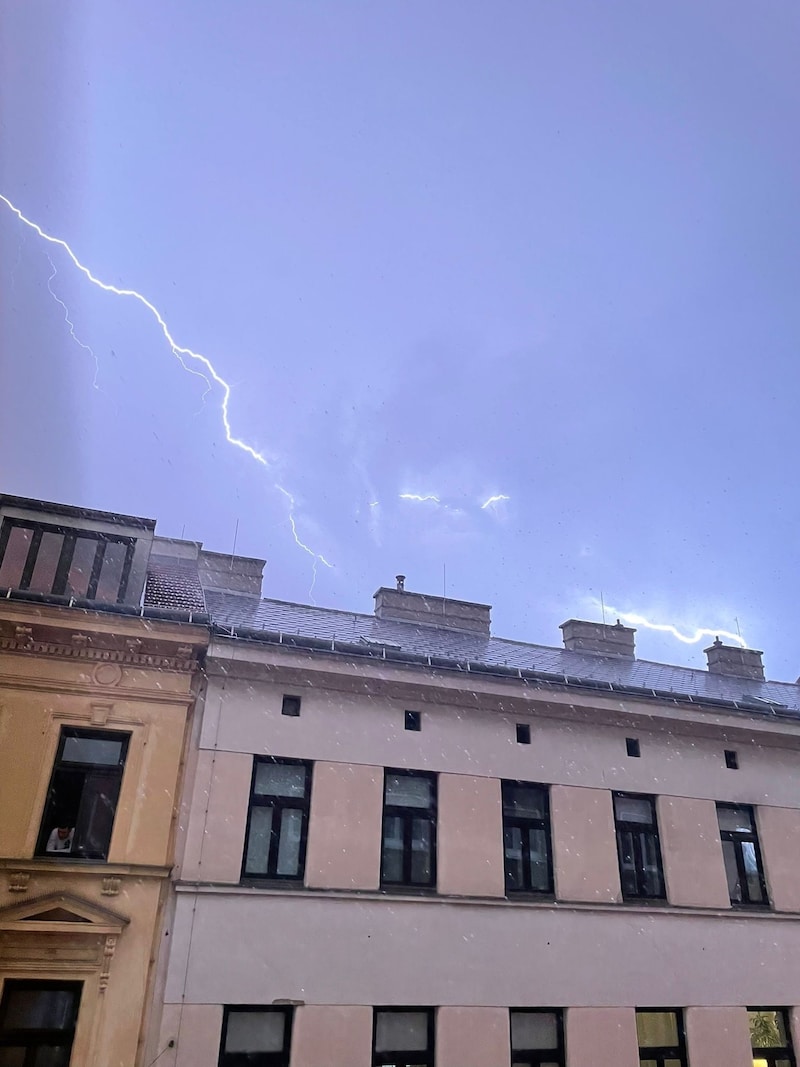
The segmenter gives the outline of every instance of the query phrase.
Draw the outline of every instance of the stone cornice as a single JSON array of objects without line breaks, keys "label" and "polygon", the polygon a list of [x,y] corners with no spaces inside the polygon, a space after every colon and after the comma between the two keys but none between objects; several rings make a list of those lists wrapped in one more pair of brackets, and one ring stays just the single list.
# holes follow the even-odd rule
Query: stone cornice
[{"label": "stone cornice", "polygon": [[196,671],[199,665],[197,660],[192,654],[195,650],[189,645],[177,650],[185,654],[177,656],[165,655],[127,648],[123,650],[92,646],[88,643],[74,641],[85,635],[73,634],[73,642],[68,644],[51,641],[36,641],[32,635],[22,634],[14,637],[0,636],[0,651],[26,655],[49,656],[58,658],[148,669],[166,670],[184,673]]}]

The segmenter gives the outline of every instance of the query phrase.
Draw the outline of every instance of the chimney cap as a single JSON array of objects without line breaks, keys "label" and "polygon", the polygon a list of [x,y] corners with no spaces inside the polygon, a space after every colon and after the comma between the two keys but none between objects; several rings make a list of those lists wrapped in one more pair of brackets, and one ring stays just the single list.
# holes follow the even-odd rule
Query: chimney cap
[{"label": "chimney cap", "polygon": [[402,574],[398,574],[396,577],[396,589],[399,591],[404,591],[405,585],[406,576]]}]

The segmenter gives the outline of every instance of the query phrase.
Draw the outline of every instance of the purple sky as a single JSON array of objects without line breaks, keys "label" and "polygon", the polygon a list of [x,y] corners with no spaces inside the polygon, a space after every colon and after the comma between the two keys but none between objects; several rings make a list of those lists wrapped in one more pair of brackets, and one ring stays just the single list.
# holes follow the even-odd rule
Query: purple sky
[{"label": "purple sky", "polygon": [[[559,623],[572,616],[599,618],[591,598],[683,627],[740,628],[751,646],[763,648],[769,676],[793,679],[800,673],[797,450],[800,314],[800,77],[800,6],[749,0],[646,2],[416,0],[81,3],[5,3],[0,56],[0,191],[48,231],[67,240],[81,260],[105,281],[139,290],[159,307],[177,341],[208,356],[230,384],[233,431],[271,458],[269,471],[224,442],[217,389],[202,403],[203,383],[183,371],[143,307],[98,291],[0,204],[0,450],[4,491],[155,517],[161,534],[201,539],[210,549],[238,551],[267,558],[265,595],[307,602],[312,559],[294,544],[277,481],[296,495],[298,535],[336,566],[320,569],[314,596],[319,604],[371,611],[371,593],[401,570],[414,590],[448,594],[493,604],[495,633],[546,644],[560,643]],[[642,657],[702,665],[705,641],[689,646],[640,628],[637,647]],[[62,311],[47,291],[49,251],[57,272],[52,284],[99,363],[71,339]],[[435,494],[442,504],[401,500],[401,493]],[[479,507],[493,493],[510,497],[495,508]]]}]

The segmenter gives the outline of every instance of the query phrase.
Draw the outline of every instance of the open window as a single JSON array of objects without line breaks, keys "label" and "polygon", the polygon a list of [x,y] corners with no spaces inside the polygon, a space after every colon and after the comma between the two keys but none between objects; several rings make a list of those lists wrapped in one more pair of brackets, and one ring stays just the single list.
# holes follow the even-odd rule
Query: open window
[{"label": "open window", "polygon": [[55,764],[48,792],[37,848],[37,856],[107,860],[128,746],[129,734],[64,727],[61,732]]}]

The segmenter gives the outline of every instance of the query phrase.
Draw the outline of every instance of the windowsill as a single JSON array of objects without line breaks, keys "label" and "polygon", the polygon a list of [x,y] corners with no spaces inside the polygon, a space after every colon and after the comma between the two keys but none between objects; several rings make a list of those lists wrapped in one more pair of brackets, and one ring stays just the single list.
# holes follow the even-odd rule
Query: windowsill
[{"label": "windowsill", "polygon": [[262,877],[250,875],[245,875],[240,878],[239,884],[244,887],[253,888],[286,890],[295,891],[302,891],[306,888],[302,879],[273,877]]},{"label": "windowsill", "polygon": [[48,856],[39,856],[20,858],[0,857],[0,870],[55,872],[71,872],[96,873],[106,876],[132,874],[144,877],[166,878],[171,874],[173,867],[169,865],[142,864],[81,859],[70,855],[68,858],[52,858]]},{"label": "windowsill", "polygon": [[383,895],[395,895],[417,897],[434,897],[439,895],[435,886],[396,885],[392,884],[390,885],[380,885],[378,892]]},{"label": "windowsill", "polygon": [[646,908],[657,907],[655,908],[670,907],[669,901],[664,897],[633,897],[625,898],[623,897],[620,903],[625,906],[637,906]]},{"label": "windowsill", "polygon": [[731,909],[738,912],[767,912],[772,910],[772,905],[768,902],[737,902],[731,901]]},{"label": "windowsill", "polygon": [[546,892],[526,891],[506,890],[505,898],[510,901],[514,901],[536,903],[552,903],[556,900],[555,895],[552,891]]}]

